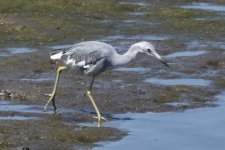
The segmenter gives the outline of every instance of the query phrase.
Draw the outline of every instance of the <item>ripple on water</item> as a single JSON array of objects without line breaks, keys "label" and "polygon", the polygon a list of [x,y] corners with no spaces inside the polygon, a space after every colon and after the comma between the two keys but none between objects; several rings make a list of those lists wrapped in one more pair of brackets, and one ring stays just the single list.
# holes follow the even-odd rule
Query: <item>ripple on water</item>
[{"label": "ripple on water", "polygon": [[21,81],[34,82],[40,82],[45,81],[54,80],[55,76],[55,75],[48,73],[41,73],[43,74],[32,75],[34,76],[22,78]]},{"label": "ripple on water", "polygon": [[170,86],[182,85],[189,86],[209,86],[211,83],[211,81],[203,79],[183,79],[185,78],[177,79],[165,79],[153,78],[149,78],[143,81],[149,83],[164,85],[166,86]]},{"label": "ripple on water", "polygon": [[128,39],[133,40],[139,40],[154,41],[155,40],[156,41],[160,41],[167,40],[171,38],[170,36],[165,36],[161,35],[163,36],[157,35],[134,35],[136,36],[132,36],[128,37]]},{"label": "ripple on water", "polygon": [[143,16],[151,13],[146,11],[140,11],[142,12],[138,11],[133,11],[135,12],[130,12],[127,14],[134,16]]},{"label": "ripple on water", "polygon": [[[26,113],[40,113],[40,109],[39,111],[36,106],[32,105],[21,105],[11,104],[8,102],[4,101],[0,101],[0,111],[3,112],[9,112]],[[18,115],[12,116],[13,115],[7,116],[0,116],[0,120],[36,120],[41,118],[39,117],[35,117],[25,116],[21,116],[17,114]]]},{"label": "ripple on water", "polygon": [[136,73],[143,74],[151,70],[149,68],[137,67],[129,67],[131,68],[125,67],[119,67],[121,68],[114,69],[114,70],[122,72],[129,72],[130,73],[131,72]]},{"label": "ripple on water", "polygon": [[188,102],[173,102],[171,103],[164,103],[164,105],[175,106],[173,107],[182,106],[188,106],[192,105]]},{"label": "ripple on water", "polygon": [[195,9],[209,11],[221,12],[225,12],[225,6],[223,5],[217,5],[209,3],[192,3],[192,4],[181,6],[179,7],[186,9]]},{"label": "ripple on water", "polygon": [[156,35],[136,35],[132,36],[116,35],[112,35],[114,36],[109,36],[99,39],[101,41],[111,41],[118,40],[122,41],[131,40],[137,40],[142,41],[140,40],[153,41],[160,41],[167,40],[171,38],[170,36]]},{"label": "ripple on water", "polygon": [[225,111],[225,92],[216,96],[217,100],[221,102],[221,105],[217,107],[203,108],[188,110],[181,112],[150,113],[136,113],[118,114],[114,116],[119,117],[128,117],[132,119],[126,121],[122,120],[113,121],[105,122],[103,125],[117,128],[128,131],[130,134],[121,140],[114,142],[99,142],[99,144],[103,146],[94,148],[100,150],[102,149],[107,150],[120,149],[122,146],[124,150],[148,149],[150,148],[156,150],[168,149],[168,145],[170,145],[169,149],[178,150],[186,148],[187,149],[201,149],[208,150],[215,149],[215,144],[217,149],[224,149],[225,145],[224,141],[225,137],[225,126],[224,128],[225,121],[224,117]]},{"label": "ripple on water", "polygon": [[33,105],[28,105],[16,104],[12,104],[8,102],[0,101],[0,111],[5,111],[10,112],[8,111],[14,112],[29,113],[46,113],[40,110],[44,109],[43,108],[39,106]]},{"label": "ripple on water", "polygon": [[121,40],[126,39],[125,36],[121,35],[111,35],[113,36],[109,36],[99,39],[101,41],[108,41]]},{"label": "ripple on water", "polygon": [[121,2],[118,4],[125,5],[129,5],[142,6],[148,6],[149,4],[145,2]]},{"label": "ripple on water", "polygon": [[[44,112],[43,110],[43,106],[37,105],[31,105],[15,104],[3,101],[0,101],[0,111],[9,112],[27,113],[46,114],[52,114],[52,111],[51,111]],[[60,113],[71,113],[77,111],[73,109],[68,109],[60,108]],[[51,110],[51,106],[48,108]]]},{"label": "ripple on water", "polygon": [[55,49],[64,49],[69,48],[73,45],[65,44],[64,45],[60,45],[50,46],[50,48]]},{"label": "ripple on water", "polygon": [[217,103],[220,105],[225,106],[225,92],[223,92],[219,94],[216,96],[216,99],[219,101]]},{"label": "ripple on water", "polygon": [[206,51],[180,51],[182,52],[177,52],[164,56],[168,58],[185,57],[196,56],[202,55],[206,53]]},{"label": "ripple on water", "polygon": [[225,43],[222,41],[201,41],[195,40],[193,41],[192,41],[188,43],[187,44],[189,49],[194,49],[199,48],[203,49],[210,48],[210,49],[212,48],[225,49]]},{"label": "ripple on water", "polygon": [[26,120],[37,120],[41,118],[37,117],[31,117],[17,116],[0,116],[0,120],[15,120],[19,121]]},{"label": "ripple on water", "polygon": [[23,53],[28,53],[38,51],[36,49],[30,48],[24,48],[20,47],[22,48],[10,48],[2,49],[0,52],[0,56],[5,57],[12,56],[16,54]]},{"label": "ripple on water", "polygon": [[119,26],[123,27],[127,27],[138,28],[145,26],[151,27],[152,26],[158,25],[160,23],[157,23],[146,21],[135,19],[126,19],[128,20],[123,20],[122,24]]}]

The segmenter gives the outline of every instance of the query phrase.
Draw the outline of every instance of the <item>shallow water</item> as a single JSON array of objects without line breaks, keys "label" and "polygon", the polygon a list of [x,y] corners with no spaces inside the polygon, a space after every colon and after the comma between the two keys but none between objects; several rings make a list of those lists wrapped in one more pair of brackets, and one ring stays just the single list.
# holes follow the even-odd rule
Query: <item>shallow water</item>
[{"label": "shallow water", "polygon": [[53,80],[55,79],[55,75],[53,74],[45,73],[40,74],[34,75],[30,77],[25,77],[21,79],[21,81],[28,82],[41,82]]},{"label": "shallow water", "polygon": [[67,44],[63,45],[65,44],[61,45],[50,46],[50,48],[55,49],[63,49],[71,47],[72,45]]},{"label": "shallow water", "polygon": [[28,113],[43,113],[45,112],[41,111],[42,107],[41,106],[29,105],[16,104],[12,104],[8,102],[0,101],[0,110],[3,112],[13,112]]},{"label": "shallow water", "polygon": [[1,116],[0,115],[0,120],[12,120],[17,121],[21,120],[19,121],[26,120],[36,120],[40,118],[37,117],[31,117],[17,116],[12,116],[14,117],[10,116],[3,116],[5,117]]},{"label": "shallow water", "polygon": [[121,2],[118,4],[126,5],[130,5],[143,6],[147,6],[149,4],[145,2]]},{"label": "shallow water", "polygon": [[96,150],[102,149],[106,150],[117,149],[123,147],[124,150],[132,150],[139,149],[148,150],[149,148],[157,150],[167,149],[171,150],[176,149],[192,149],[205,150],[218,149],[222,150],[225,146],[224,140],[225,136],[225,130],[224,123],[225,125],[225,120],[222,114],[225,114],[225,93],[221,93],[217,98],[219,106],[212,108],[204,108],[192,110],[188,110],[183,112],[152,113],[146,113],[142,114],[138,113],[132,113],[117,115],[114,116],[118,117],[122,117],[126,116],[131,118],[131,120],[125,121],[116,121],[108,122],[103,125],[107,126],[116,127],[125,130],[129,130],[129,135],[123,139],[117,142],[110,142],[106,143],[102,142],[98,143],[103,146],[95,148]]},{"label": "shallow water", "polygon": [[165,56],[165,57],[170,58],[182,57],[186,57],[197,56],[202,55],[206,53],[206,51],[182,51],[180,52],[176,52]]},{"label": "shallow water", "polygon": [[131,68],[125,67],[121,67],[113,70],[122,72],[133,73],[131,72],[135,73],[142,74],[147,72],[151,70],[149,68],[137,67],[129,67]]},{"label": "shallow water", "polygon": [[148,41],[160,41],[167,40],[171,38],[170,36],[166,36],[154,35],[141,35],[129,36],[119,35],[116,35],[112,36],[104,37],[104,39],[100,39],[98,40],[108,42],[116,40],[124,41],[131,40]]},{"label": "shallow water", "polygon": [[169,86],[174,85],[172,86],[178,85],[193,86],[209,86],[211,83],[211,81],[202,79],[183,79],[185,78],[179,79],[164,79],[154,78],[150,78],[145,80],[144,81],[144,82],[156,84],[159,84]]},{"label": "shallow water", "polygon": [[225,6],[221,5],[217,5],[209,3],[192,3],[192,4],[181,6],[181,8],[190,9],[195,9],[207,11],[220,12],[225,12]]},{"label": "shallow water", "polygon": [[165,105],[173,106],[177,107],[175,106],[190,106],[190,103],[188,102],[173,102],[171,103],[165,103]]},{"label": "shallow water", "polygon": [[143,40],[144,41],[159,41],[168,40],[172,37],[168,36],[162,36],[158,35],[160,36],[156,35],[155,36],[153,35],[134,35],[136,36],[131,36],[126,39],[134,40],[138,40],[137,39],[141,41]]},{"label": "shallow water", "polygon": [[36,49],[31,48],[19,47],[21,48],[15,47],[11,47],[13,48],[6,48],[1,50],[0,52],[0,56],[5,57],[14,56],[12,55],[23,53],[29,53],[37,51]]}]

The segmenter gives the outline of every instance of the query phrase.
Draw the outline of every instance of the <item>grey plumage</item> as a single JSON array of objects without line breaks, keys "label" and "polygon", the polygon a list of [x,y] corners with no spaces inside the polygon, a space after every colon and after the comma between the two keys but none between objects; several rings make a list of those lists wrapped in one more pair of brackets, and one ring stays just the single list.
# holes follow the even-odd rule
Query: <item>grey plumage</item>
[{"label": "grey plumage", "polygon": [[83,73],[87,74],[96,75],[104,71],[115,67],[121,65],[125,64],[132,60],[138,54],[136,53],[143,52],[158,57],[158,59],[162,60],[160,56],[156,53],[154,48],[150,43],[146,42],[140,42],[135,44],[131,46],[129,50],[123,55],[118,54],[115,49],[111,46],[105,43],[96,41],[87,41],[85,42],[77,43],[70,48],[59,51],[58,49],[56,54],[53,50],[53,52],[51,52],[51,59],[57,60],[55,59],[61,60],[64,64],[64,65],[72,68],[81,70]]},{"label": "grey plumage", "polygon": [[[110,61],[109,63],[110,58],[108,57],[110,57],[116,53],[115,49],[111,46],[105,43],[100,42],[96,41],[86,41],[88,42],[83,42],[76,44],[72,46],[68,49],[64,49],[57,53],[51,52],[51,58],[54,59],[58,59],[62,61],[65,65],[66,66],[80,70],[86,74],[89,74],[96,75],[101,72],[112,67]],[[57,54],[61,54],[56,57],[54,58]]]}]

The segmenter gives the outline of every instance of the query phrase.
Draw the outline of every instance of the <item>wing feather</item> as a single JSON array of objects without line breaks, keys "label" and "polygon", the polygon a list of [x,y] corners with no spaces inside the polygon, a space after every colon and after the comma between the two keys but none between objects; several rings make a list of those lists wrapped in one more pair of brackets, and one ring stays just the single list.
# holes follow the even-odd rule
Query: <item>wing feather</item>
[{"label": "wing feather", "polygon": [[99,61],[103,59],[107,59],[109,57],[113,54],[115,50],[110,45],[100,42],[94,41],[90,41],[88,42],[84,42],[73,45],[72,47],[68,49],[63,51],[63,55],[61,58],[61,59],[67,66],[76,67],[88,68],[95,64]]}]

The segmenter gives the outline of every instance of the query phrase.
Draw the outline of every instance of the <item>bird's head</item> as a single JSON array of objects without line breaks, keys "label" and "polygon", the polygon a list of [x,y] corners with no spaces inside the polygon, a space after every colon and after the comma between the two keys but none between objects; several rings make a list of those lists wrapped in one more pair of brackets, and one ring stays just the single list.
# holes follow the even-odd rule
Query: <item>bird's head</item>
[{"label": "bird's head", "polygon": [[161,61],[165,66],[169,67],[168,63],[163,59],[162,58],[155,50],[154,46],[150,43],[145,41],[144,41],[134,44],[137,45],[139,52],[141,52],[151,56],[155,57]]}]

